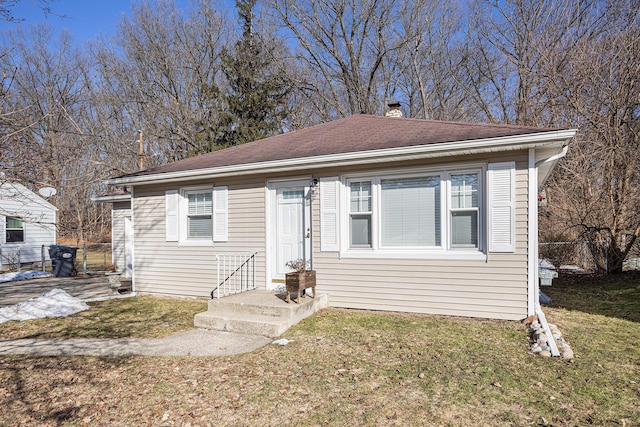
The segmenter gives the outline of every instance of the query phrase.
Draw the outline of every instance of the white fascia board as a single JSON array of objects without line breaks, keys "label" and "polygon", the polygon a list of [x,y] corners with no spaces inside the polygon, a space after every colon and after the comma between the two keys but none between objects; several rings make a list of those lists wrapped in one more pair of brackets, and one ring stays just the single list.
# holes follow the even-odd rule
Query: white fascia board
[{"label": "white fascia board", "polygon": [[123,201],[127,201],[131,200],[131,194],[125,194],[121,195],[105,196],[100,196],[92,197],[91,200],[95,202],[101,202],[110,203]]},{"label": "white fascia board", "polygon": [[429,158],[480,154],[509,151],[514,151],[553,145],[561,147],[569,141],[576,133],[575,129],[558,131],[548,131],[531,134],[494,138],[478,139],[405,147],[365,151],[299,158],[199,169],[109,179],[104,182],[109,185],[123,185],[132,184],[137,185],[187,181],[195,179],[207,179],[263,173],[269,173],[285,171],[306,170],[310,168],[333,167],[339,167],[372,163],[379,163],[406,160],[413,160]]}]

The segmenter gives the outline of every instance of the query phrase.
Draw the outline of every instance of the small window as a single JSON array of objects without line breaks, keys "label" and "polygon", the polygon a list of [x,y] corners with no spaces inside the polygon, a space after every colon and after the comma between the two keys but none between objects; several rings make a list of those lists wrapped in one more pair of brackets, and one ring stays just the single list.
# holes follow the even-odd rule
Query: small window
[{"label": "small window", "polygon": [[187,215],[187,235],[189,239],[212,239],[213,228],[212,214],[213,212],[212,191],[205,191],[199,192],[193,191],[186,194],[188,202]]},{"label": "small window", "polygon": [[24,242],[24,222],[16,218],[7,217],[5,231],[6,229],[6,243],[20,243]]},{"label": "small window", "polygon": [[478,198],[478,173],[451,174],[451,248],[478,248],[479,209]]},{"label": "small window", "polygon": [[364,247],[368,248],[372,247],[372,187],[370,181],[358,181],[350,183],[350,247]]}]

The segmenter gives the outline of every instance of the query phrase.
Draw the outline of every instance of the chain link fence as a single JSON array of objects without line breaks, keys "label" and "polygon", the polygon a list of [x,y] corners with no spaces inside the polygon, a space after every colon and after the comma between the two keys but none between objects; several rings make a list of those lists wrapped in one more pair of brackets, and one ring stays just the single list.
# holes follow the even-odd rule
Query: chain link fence
[{"label": "chain link fence", "polygon": [[[539,244],[539,259],[546,260],[558,268],[562,267],[564,269],[591,272],[597,271],[599,265],[605,268],[608,264],[609,253],[607,245],[603,242],[596,250],[592,250],[588,241],[575,241],[573,242],[547,242]],[[640,240],[635,243],[623,265],[623,270],[640,270]]]},{"label": "chain link fence", "polygon": [[[0,272],[18,272],[28,270],[36,270],[52,272],[52,263],[49,254],[49,250],[53,245],[45,245],[35,246],[23,245],[13,246],[0,246]],[[71,245],[70,247],[76,248],[75,268],[78,273],[87,274],[96,274],[113,271],[111,251],[111,243],[101,243],[99,244],[82,244],[78,246]]]}]

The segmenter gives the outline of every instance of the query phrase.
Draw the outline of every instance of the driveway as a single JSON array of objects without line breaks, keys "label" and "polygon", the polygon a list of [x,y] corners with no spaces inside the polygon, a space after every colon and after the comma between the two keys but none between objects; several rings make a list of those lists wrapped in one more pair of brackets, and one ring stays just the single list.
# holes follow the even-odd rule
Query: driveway
[{"label": "driveway", "polygon": [[113,295],[108,285],[108,278],[105,276],[77,276],[79,277],[57,278],[53,277],[10,282],[4,283],[0,283],[0,307],[13,305],[38,296],[52,289],[62,289],[70,295],[80,299],[85,299],[105,297]]}]

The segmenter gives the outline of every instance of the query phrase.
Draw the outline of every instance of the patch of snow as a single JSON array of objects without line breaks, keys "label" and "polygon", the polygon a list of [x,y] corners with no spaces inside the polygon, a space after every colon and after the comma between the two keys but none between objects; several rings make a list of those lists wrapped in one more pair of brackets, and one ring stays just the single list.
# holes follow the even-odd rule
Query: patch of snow
[{"label": "patch of snow", "polygon": [[24,280],[36,278],[47,277],[51,277],[51,273],[44,272],[35,270],[28,270],[30,271],[19,272],[15,272],[0,274],[0,283],[4,283],[8,282]]},{"label": "patch of snow", "polygon": [[552,263],[545,259],[541,259],[540,261],[539,259],[539,268],[542,269],[551,269],[555,270],[556,268]]},{"label": "patch of snow", "polygon": [[588,273],[587,271],[575,265],[561,265],[559,269],[561,270],[574,272],[575,273]]},{"label": "patch of snow", "polygon": [[12,320],[21,321],[49,317],[64,317],[90,308],[86,303],[79,299],[71,296],[62,289],[54,289],[39,296],[12,306],[0,308],[0,324]]},{"label": "patch of snow", "polygon": [[293,342],[293,340],[289,340],[285,338],[280,338],[282,339],[274,340],[272,343],[272,344],[277,345],[284,346],[290,343],[291,342]]}]

